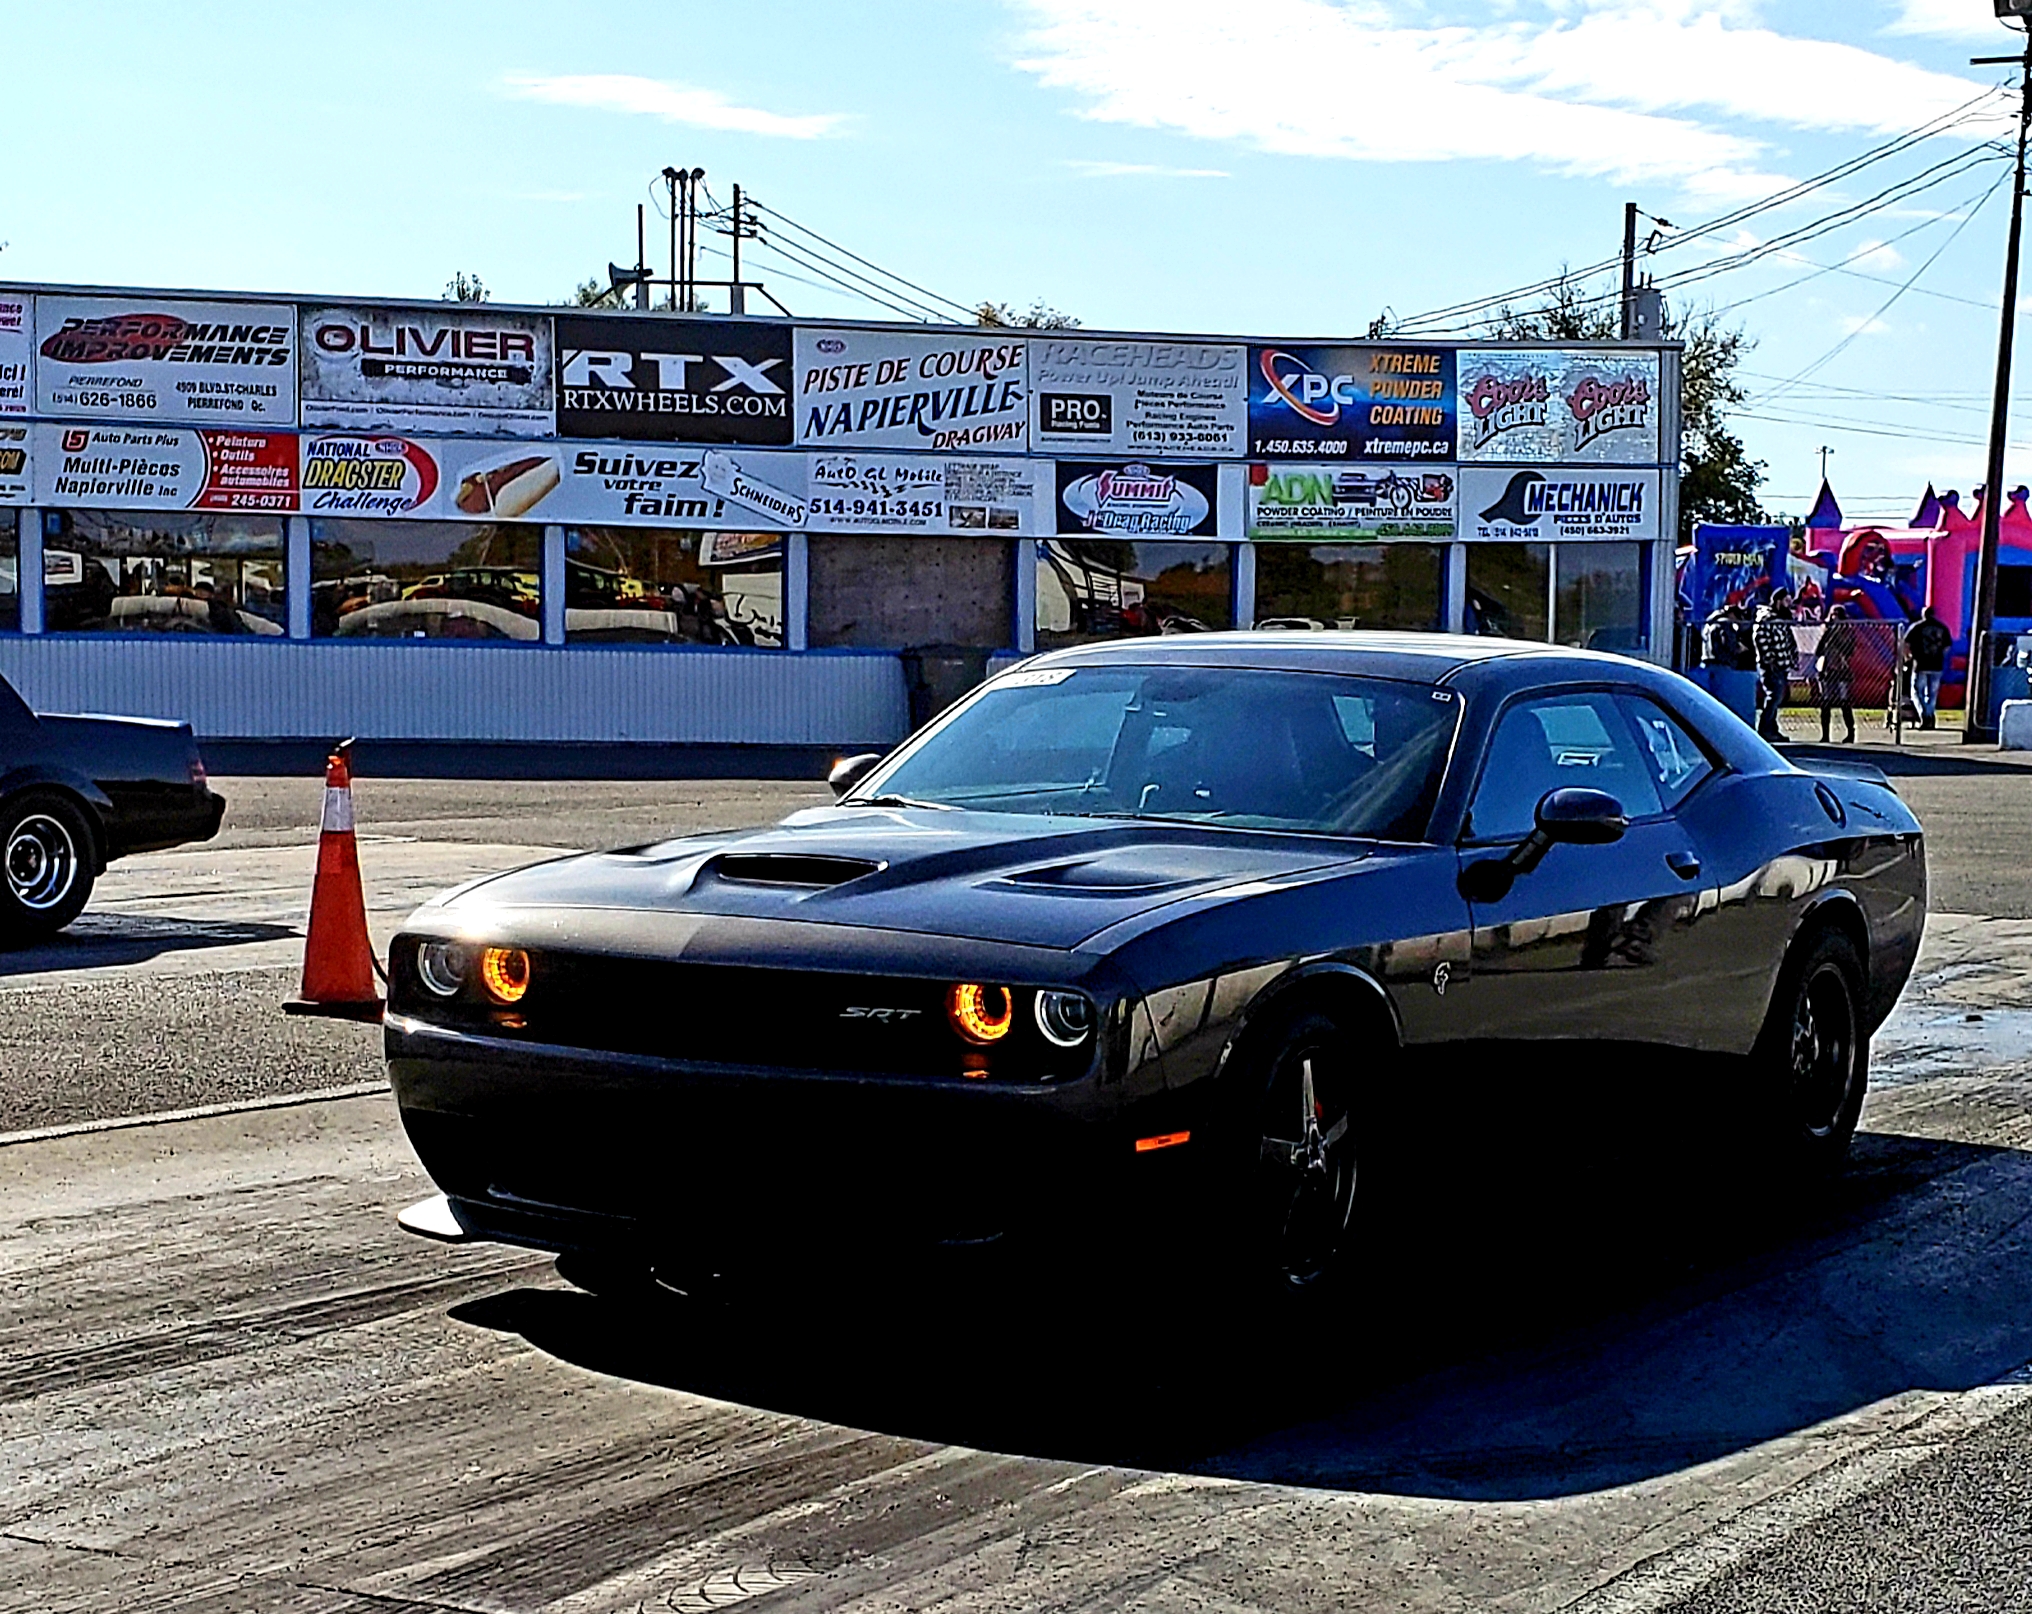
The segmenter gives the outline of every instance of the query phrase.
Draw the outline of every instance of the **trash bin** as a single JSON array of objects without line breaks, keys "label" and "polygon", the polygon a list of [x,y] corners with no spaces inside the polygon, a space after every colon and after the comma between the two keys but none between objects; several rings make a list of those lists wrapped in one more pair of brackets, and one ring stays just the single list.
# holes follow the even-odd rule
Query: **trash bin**
[{"label": "trash bin", "polygon": [[901,652],[913,730],[921,727],[986,679],[990,648],[952,645],[928,645],[908,648]]}]

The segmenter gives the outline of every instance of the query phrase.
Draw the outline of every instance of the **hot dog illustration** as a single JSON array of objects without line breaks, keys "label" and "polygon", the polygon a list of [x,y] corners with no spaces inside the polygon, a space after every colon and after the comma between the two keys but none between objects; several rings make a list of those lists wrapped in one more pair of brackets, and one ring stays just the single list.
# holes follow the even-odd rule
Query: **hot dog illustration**
[{"label": "hot dog illustration", "polygon": [[467,514],[512,520],[528,512],[560,484],[561,475],[555,459],[546,455],[524,455],[495,466],[477,468],[462,478],[455,500],[457,509]]}]

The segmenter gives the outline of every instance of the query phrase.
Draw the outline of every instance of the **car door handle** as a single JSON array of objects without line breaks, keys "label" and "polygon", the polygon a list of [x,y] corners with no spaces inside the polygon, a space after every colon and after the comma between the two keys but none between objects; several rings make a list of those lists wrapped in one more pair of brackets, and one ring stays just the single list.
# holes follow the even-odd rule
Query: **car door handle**
[{"label": "car door handle", "polygon": [[1702,866],[1699,856],[1691,851],[1675,850],[1666,854],[1665,861],[1669,868],[1682,879],[1691,880],[1698,877]]}]

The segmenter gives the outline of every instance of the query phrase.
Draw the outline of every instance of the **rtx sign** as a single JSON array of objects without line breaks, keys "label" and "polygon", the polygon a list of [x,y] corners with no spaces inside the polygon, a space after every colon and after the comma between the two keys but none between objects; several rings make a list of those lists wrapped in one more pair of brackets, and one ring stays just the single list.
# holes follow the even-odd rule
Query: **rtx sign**
[{"label": "rtx sign", "polygon": [[790,384],[791,334],[787,327],[700,320],[631,318],[622,316],[560,316],[557,321],[558,371],[558,428],[561,436],[783,446],[791,442]]}]

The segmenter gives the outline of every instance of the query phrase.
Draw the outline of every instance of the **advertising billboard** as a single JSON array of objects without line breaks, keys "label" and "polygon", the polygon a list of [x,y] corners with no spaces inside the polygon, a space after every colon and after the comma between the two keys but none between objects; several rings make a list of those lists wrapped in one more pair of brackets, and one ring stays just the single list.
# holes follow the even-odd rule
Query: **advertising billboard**
[{"label": "advertising billboard", "polygon": [[1462,350],[1457,359],[1460,456],[1466,462],[1657,463],[1660,449],[1659,357],[1656,352],[1629,353],[1506,349]]},{"label": "advertising billboard", "polygon": [[309,514],[351,517],[400,517],[415,514],[433,502],[442,477],[437,457],[429,445],[398,435],[348,432],[304,432],[299,439],[299,480],[301,509]]},{"label": "advertising billboard", "polygon": [[1215,536],[1219,529],[1219,468],[1214,464],[1180,465],[1134,461],[1059,461],[1056,467],[1056,530],[1060,535],[1105,534],[1136,538]]},{"label": "advertising billboard", "polygon": [[733,449],[668,449],[628,440],[597,444],[511,444],[441,439],[428,445],[442,471],[434,504],[420,513],[444,519],[783,530],[802,528],[808,519],[804,455]]},{"label": "advertising billboard", "polygon": [[54,416],[180,422],[229,428],[290,426],[297,418],[296,313],[291,305],[178,300],[149,297],[77,297],[43,294],[35,298],[35,413]]},{"label": "advertising billboard", "polygon": [[1457,536],[1456,498],[1458,473],[1454,467],[1365,469],[1309,462],[1254,464],[1249,467],[1247,536],[1260,539],[1341,539],[1363,541],[1412,540],[1445,541]]},{"label": "advertising billboard", "polygon": [[811,527],[836,533],[879,532],[1030,534],[1039,533],[1038,488],[1049,485],[1049,466],[1018,459],[980,459],[854,454],[814,454],[807,456]]},{"label": "advertising billboard", "polygon": [[0,417],[29,415],[32,411],[33,310],[31,300],[25,295],[0,293]]},{"label": "advertising billboard", "polygon": [[1136,454],[1201,458],[1241,457],[1248,449],[1248,350],[1240,345],[1185,342],[1144,342],[1053,336],[1030,339],[1029,350],[1033,406],[1031,440],[1033,450],[1087,455]]},{"label": "advertising billboard", "polygon": [[1021,453],[1028,445],[1028,343],[1007,333],[979,336],[797,327],[796,336],[796,440],[804,446],[841,449],[898,449],[940,452],[992,449]]},{"label": "advertising billboard", "polygon": [[556,317],[557,429],[560,436],[782,447],[791,443],[791,334],[788,326],[723,320],[561,314]]},{"label": "advertising billboard", "polygon": [[0,507],[25,505],[33,502],[32,471],[30,461],[34,429],[26,423],[0,423]]},{"label": "advertising billboard", "polygon": [[351,305],[304,307],[300,312],[301,423],[366,431],[543,437],[554,433],[556,401],[551,322],[547,317],[464,308],[446,310],[384,309]]},{"label": "advertising billboard", "polygon": [[1408,462],[1448,461],[1454,458],[1455,366],[1452,348],[1386,343],[1382,345],[1256,347],[1251,349],[1248,450],[1250,458],[1329,459]]},{"label": "advertising billboard", "polygon": [[1657,539],[1660,535],[1660,473],[1655,470],[1625,471],[1574,468],[1512,469],[1505,467],[1463,467],[1461,473],[1461,537],[1481,541],[1543,542]]},{"label": "advertising billboard", "polygon": [[35,428],[32,461],[36,503],[136,509],[291,512],[298,506],[298,446],[294,432],[196,430],[178,427],[39,423]]}]

